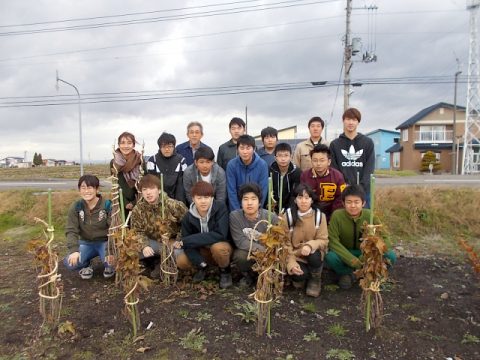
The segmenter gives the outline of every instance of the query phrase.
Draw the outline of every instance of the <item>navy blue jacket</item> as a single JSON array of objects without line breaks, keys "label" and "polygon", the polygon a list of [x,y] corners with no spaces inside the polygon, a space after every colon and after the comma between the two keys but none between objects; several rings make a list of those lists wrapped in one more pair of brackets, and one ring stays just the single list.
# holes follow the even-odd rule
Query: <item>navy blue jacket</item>
[{"label": "navy blue jacket", "polygon": [[[186,165],[188,166],[194,163],[194,153],[189,141],[180,144],[176,146],[176,152],[184,157]],[[209,146],[201,142],[199,147],[206,147],[210,148]]]}]

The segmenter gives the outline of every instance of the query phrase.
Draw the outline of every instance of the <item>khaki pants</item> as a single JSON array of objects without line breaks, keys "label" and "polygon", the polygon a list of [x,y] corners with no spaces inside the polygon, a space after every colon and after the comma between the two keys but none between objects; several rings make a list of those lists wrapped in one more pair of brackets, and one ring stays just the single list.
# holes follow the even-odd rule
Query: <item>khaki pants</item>
[{"label": "khaki pants", "polygon": [[[220,241],[208,247],[204,247],[200,248],[200,253],[206,260],[210,265],[215,265],[221,268],[225,268],[230,265],[230,261],[231,255],[233,250],[231,244],[225,241]],[[193,269],[193,266],[183,251],[176,257],[177,267],[182,270],[188,270]]]}]

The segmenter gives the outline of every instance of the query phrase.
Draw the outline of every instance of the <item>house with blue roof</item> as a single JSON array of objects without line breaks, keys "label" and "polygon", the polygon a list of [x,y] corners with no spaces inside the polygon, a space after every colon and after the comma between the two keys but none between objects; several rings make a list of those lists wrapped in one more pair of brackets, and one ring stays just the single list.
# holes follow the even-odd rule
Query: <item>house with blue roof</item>
[{"label": "house with blue roof", "polygon": [[[457,172],[461,168],[464,130],[465,126],[466,111],[465,107],[457,106],[456,113],[456,124],[455,129],[453,123],[454,105],[443,102],[439,102],[420,111],[395,128],[400,131],[400,140],[385,151],[390,155],[390,168],[402,170],[410,170],[419,171],[423,155],[428,151],[433,151],[437,159],[440,163],[442,172],[452,172],[453,160],[454,154],[457,159]],[[454,145],[456,152],[451,151]],[[396,157],[399,161],[395,162]]]},{"label": "house with blue roof", "polygon": [[374,143],[375,155],[375,169],[390,169],[390,157],[386,150],[393,146],[395,142],[395,139],[399,139],[400,132],[391,130],[382,129],[378,129],[365,134],[367,137],[371,138]]}]

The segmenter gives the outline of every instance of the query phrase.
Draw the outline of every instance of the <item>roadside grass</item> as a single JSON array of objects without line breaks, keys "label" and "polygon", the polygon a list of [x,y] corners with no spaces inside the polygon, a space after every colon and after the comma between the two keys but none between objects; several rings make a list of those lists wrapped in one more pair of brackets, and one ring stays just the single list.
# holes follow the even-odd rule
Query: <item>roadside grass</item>
[{"label": "roadside grass", "polygon": [[418,249],[433,253],[449,254],[455,256],[462,254],[463,250],[458,245],[458,238],[470,239],[475,251],[480,253],[480,224],[478,218],[480,199],[480,190],[473,188],[447,188],[414,186],[401,189],[392,187],[378,189],[376,193],[376,200],[375,213],[379,216],[392,238],[394,243],[408,244],[412,245]]},{"label": "roadside grass", "polygon": [[421,173],[411,170],[384,170],[378,169],[374,171],[375,176],[382,177],[401,177],[416,176],[420,174]]},{"label": "roadside grass", "polygon": [[[79,179],[80,169],[79,164],[74,166],[41,167],[25,168],[0,168],[0,180],[6,181],[9,180],[39,180],[52,178],[65,179]],[[110,175],[109,164],[105,163],[106,164],[84,165],[84,174],[92,174],[97,176],[102,179],[106,178]]]}]

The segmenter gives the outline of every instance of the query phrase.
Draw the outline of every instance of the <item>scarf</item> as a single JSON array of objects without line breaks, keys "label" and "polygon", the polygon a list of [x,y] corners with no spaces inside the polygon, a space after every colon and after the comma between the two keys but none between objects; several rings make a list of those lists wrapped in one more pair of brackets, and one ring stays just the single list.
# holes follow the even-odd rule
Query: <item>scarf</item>
[{"label": "scarf", "polygon": [[129,153],[126,157],[117,149],[114,154],[114,163],[119,173],[123,173],[125,179],[129,187],[132,188],[135,186],[135,182],[139,180],[141,160],[141,154],[135,150]]}]

